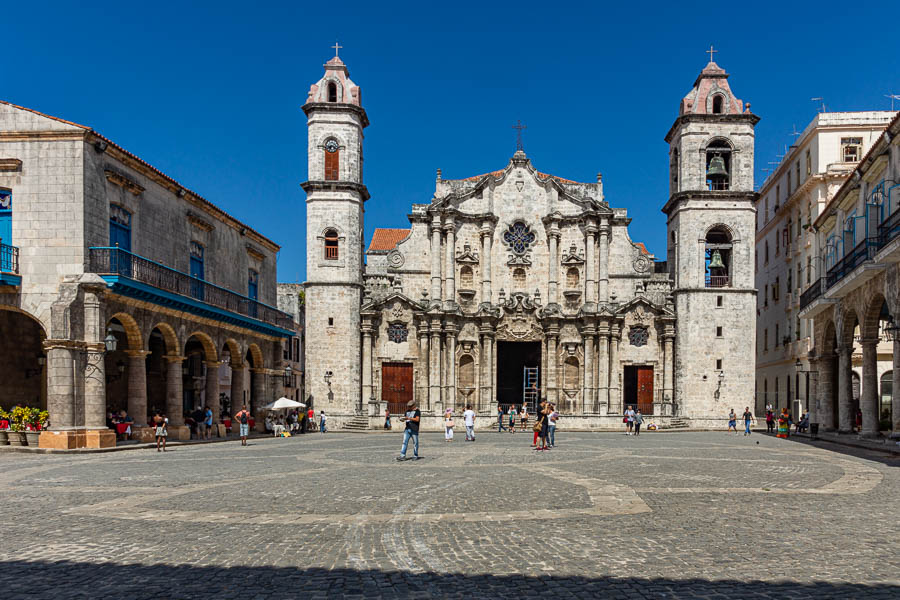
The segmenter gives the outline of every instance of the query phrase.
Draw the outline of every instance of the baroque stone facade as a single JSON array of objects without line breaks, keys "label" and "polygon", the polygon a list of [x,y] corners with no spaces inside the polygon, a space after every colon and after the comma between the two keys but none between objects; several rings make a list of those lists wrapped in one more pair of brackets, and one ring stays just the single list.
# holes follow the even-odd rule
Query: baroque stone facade
[{"label": "baroque stone facade", "polygon": [[[724,419],[729,408],[750,403],[744,392],[752,386],[753,312],[753,127],[757,120],[729,90],[725,73],[712,62],[699,76],[667,138],[672,154],[672,195],[662,210],[668,215],[669,257],[660,262],[628,234],[628,210],[611,205],[604,196],[601,176],[594,182],[577,182],[538,171],[520,148],[503,169],[465,179],[445,179],[439,169],[431,202],[411,206],[409,229],[377,229],[361,264],[363,203],[369,198],[361,174],[362,132],[368,121],[345,65],[336,57],[327,63],[325,77],[311,87],[305,110],[309,127],[308,235],[307,330],[307,386],[317,406],[331,412],[337,423],[369,414],[373,426],[385,409],[402,413],[407,400],[417,400],[429,427],[437,427],[444,409],[458,413],[467,405],[494,417],[499,407],[548,399],[589,427],[620,426],[625,406],[636,406],[663,424],[677,418],[700,426]],[[724,157],[724,179],[708,178],[710,159]]]}]

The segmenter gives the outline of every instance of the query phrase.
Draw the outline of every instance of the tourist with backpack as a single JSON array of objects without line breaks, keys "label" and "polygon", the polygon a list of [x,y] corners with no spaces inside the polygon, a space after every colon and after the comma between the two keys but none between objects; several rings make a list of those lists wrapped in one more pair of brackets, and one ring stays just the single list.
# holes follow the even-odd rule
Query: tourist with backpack
[{"label": "tourist with backpack", "polygon": [[249,433],[249,427],[250,415],[245,403],[240,411],[236,414],[234,418],[239,424],[240,434],[242,446],[247,446],[247,437]]}]

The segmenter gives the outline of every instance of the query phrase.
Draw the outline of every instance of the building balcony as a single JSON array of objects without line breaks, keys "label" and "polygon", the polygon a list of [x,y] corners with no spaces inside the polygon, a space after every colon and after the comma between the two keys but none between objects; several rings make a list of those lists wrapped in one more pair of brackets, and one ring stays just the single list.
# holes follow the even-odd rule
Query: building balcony
[{"label": "building balcony", "polygon": [[800,296],[800,316],[804,318],[810,318],[829,308],[837,301],[825,298],[824,294],[826,286],[826,278],[821,278],[814,281]]},{"label": "building balcony", "polygon": [[827,271],[826,280],[827,293],[830,298],[842,298],[874,277],[886,267],[883,263],[875,263],[871,260],[874,256],[878,248],[878,237],[865,238],[859,243],[846,255]]},{"label": "building balcony", "polygon": [[728,275],[720,276],[713,276],[707,275],[705,281],[705,287],[710,288],[719,288],[730,287],[730,279]]},{"label": "building balcony", "polygon": [[9,286],[19,286],[21,283],[21,277],[19,274],[19,249],[18,247],[0,243],[0,285]]},{"label": "building balcony", "polygon": [[88,271],[100,275],[115,293],[236,325],[271,335],[282,336],[293,336],[293,319],[290,315],[258,301],[226,289],[119,248],[103,247],[91,247]]}]

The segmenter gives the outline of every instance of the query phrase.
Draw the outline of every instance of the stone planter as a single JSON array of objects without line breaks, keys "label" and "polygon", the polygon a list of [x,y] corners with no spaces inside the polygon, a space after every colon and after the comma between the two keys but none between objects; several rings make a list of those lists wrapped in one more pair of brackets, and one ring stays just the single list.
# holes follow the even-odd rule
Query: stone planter
[{"label": "stone planter", "polygon": [[35,447],[39,447],[39,443],[40,431],[26,431],[24,433],[26,440],[28,446]]},{"label": "stone planter", "polygon": [[0,430],[0,446],[4,446],[9,444],[9,442],[7,430]]},{"label": "stone planter", "polygon": [[24,432],[18,432],[8,431],[9,445],[12,446],[25,446],[26,444],[25,436]]}]

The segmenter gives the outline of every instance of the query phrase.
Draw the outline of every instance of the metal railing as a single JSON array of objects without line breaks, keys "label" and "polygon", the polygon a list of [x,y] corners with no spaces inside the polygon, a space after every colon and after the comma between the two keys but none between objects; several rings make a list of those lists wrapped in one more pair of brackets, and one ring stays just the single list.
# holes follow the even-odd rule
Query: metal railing
[{"label": "metal railing", "polygon": [[810,285],[800,296],[800,309],[801,311],[823,295],[825,287],[825,282],[824,278],[819,278]]},{"label": "metal railing", "polygon": [[864,239],[854,247],[852,251],[847,254],[832,267],[827,271],[827,279],[826,286],[830,288],[847,276],[857,267],[869,259],[873,256],[878,247],[878,238],[873,237]]},{"label": "metal railing", "polygon": [[895,238],[900,234],[900,210],[897,210],[881,223],[878,227],[878,242],[880,247],[884,246]]},{"label": "metal railing", "polygon": [[0,243],[0,272],[12,273],[19,274],[19,248],[14,246]]},{"label": "metal railing", "polygon": [[192,276],[119,248],[101,247],[91,247],[90,252],[89,272],[116,275],[137,281],[166,291],[193,298],[210,305],[259,320],[289,330],[293,329],[293,320],[292,316],[260,302]]},{"label": "metal railing", "polygon": [[714,276],[706,275],[705,287],[710,288],[715,288],[730,287],[730,279],[728,275],[722,276]]}]

